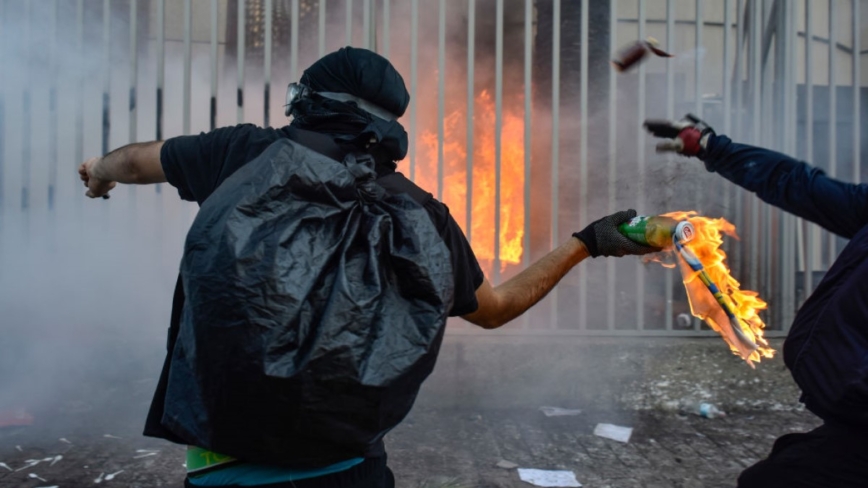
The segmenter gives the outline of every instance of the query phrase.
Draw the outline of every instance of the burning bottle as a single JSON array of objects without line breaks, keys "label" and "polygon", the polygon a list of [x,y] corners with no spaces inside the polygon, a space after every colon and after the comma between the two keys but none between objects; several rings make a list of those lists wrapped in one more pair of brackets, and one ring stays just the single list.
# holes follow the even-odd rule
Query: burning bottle
[{"label": "burning bottle", "polygon": [[660,216],[638,216],[618,227],[619,232],[633,241],[643,245],[664,249],[673,247],[675,238],[682,243],[690,242],[695,237],[695,229],[689,221],[684,220],[680,221],[670,217]]},{"label": "burning bottle", "polygon": [[619,52],[617,57],[612,60],[612,64],[619,72],[623,72],[627,70],[632,66],[642,60],[649,52],[661,57],[673,57],[673,55],[660,49],[658,41],[652,37],[649,37],[645,40],[637,41],[625,47]]}]

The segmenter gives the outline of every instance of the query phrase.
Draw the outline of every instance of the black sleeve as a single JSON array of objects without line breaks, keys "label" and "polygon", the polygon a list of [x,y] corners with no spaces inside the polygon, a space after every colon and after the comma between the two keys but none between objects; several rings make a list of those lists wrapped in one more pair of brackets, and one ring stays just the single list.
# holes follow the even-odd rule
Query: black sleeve
[{"label": "black sleeve", "polygon": [[[244,138],[257,127],[251,124],[244,124],[235,126],[222,128],[192,136],[180,136],[166,140],[161,150],[161,163],[168,183],[177,188],[181,199],[202,203],[216,188],[223,179],[243,165],[247,161],[227,157],[231,147]],[[237,164],[235,168],[227,168],[227,164]]]},{"label": "black sleeve", "polygon": [[484,280],[484,275],[474,253],[461,229],[452,217],[447,206],[432,198],[425,206],[438,229],[440,236],[450,250],[455,283],[453,307],[450,312],[450,316],[459,316],[471,313],[478,309],[478,302],[476,298],[476,291]]}]

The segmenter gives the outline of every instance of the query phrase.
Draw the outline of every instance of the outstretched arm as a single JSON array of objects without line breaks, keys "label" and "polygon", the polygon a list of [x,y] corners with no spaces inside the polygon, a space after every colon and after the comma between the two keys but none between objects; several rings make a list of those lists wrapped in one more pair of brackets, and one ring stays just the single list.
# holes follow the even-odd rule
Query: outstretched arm
[{"label": "outstretched arm", "polygon": [[688,156],[695,156],[704,161],[709,171],[717,172],[734,183],[754,193],[763,201],[818,224],[830,231],[846,238],[850,238],[868,223],[868,184],[842,182],[829,177],[823,171],[781,153],[758,147],[735,143],[723,135],[718,135],[700,119],[688,113],[681,121],[646,120],[644,125],[653,135],[665,139],[656,145],[658,152],[672,151]]},{"label": "outstretched arm", "polygon": [[576,238],[572,238],[511,279],[496,287],[492,287],[486,278],[475,294],[480,307],[474,312],[461,318],[487,329],[493,329],[501,326],[518,317],[546,296],[563,277],[576,265],[590,255],[584,244]]},{"label": "outstretched arm", "polygon": [[752,146],[732,142],[728,137],[712,135],[709,139],[705,151],[698,154],[709,170],[720,174],[734,183],[754,193],[763,201],[818,224],[830,231],[846,238],[850,238],[868,223],[868,184],[847,183],[828,177],[823,171],[778,152]]},{"label": "outstretched arm", "polygon": [[525,312],[550,292],[565,275],[576,265],[588,257],[638,255],[659,251],[658,248],[641,245],[630,240],[618,231],[618,226],[628,221],[636,216],[636,211],[632,209],[616,213],[593,222],[581,231],[576,233],[566,242],[511,279],[496,287],[492,287],[486,279],[476,291],[478,310],[461,317],[486,329],[492,329],[502,326]]},{"label": "outstretched arm", "polygon": [[100,197],[106,194],[115,186],[117,182],[131,184],[145,184],[167,182],[161,163],[160,152],[164,141],[153,141],[149,142],[130,144],[117,149],[102,157],[89,159],[80,165],[79,170],[80,178],[88,188],[87,195],[92,198]]}]

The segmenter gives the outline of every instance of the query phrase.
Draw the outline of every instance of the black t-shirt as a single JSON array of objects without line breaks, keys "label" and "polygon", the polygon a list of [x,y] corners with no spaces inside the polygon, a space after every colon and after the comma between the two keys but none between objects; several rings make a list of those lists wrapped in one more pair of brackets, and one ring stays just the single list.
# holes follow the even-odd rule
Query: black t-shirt
[{"label": "black t-shirt", "polygon": [[[342,160],[344,155],[338,146],[329,138],[319,134],[287,127],[278,129],[257,127],[251,124],[242,124],[192,136],[180,136],[165,141],[161,151],[161,163],[168,182],[177,189],[182,199],[202,204],[221,183],[242,166],[253,160],[279,138],[290,138],[336,160]],[[424,207],[450,252],[455,283],[453,305],[449,315],[458,316],[474,312],[479,306],[474,292],[482,284],[484,275],[463,232],[451,216],[447,206],[427,194]],[[161,426],[170,359],[174,338],[180,325],[180,318],[185,299],[180,275],[174,292],[169,339],[169,351],[145,427],[145,435],[164,438],[174,442],[183,442]],[[404,181],[401,185],[419,192],[424,192],[409,181]]]}]

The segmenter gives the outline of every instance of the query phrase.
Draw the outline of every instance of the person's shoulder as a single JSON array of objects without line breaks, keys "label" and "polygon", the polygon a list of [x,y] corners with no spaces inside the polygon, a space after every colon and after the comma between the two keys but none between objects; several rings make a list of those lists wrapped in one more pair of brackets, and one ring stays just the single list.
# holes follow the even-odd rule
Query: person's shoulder
[{"label": "person's shoulder", "polygon": [[378,179],[378,183],[386,189],[388,193],[393,194],[405,193],[427,209],[433,205],[435,208],[442,203],[434,199],[433,195],[420,187],[401,173],[396,171]]}]

